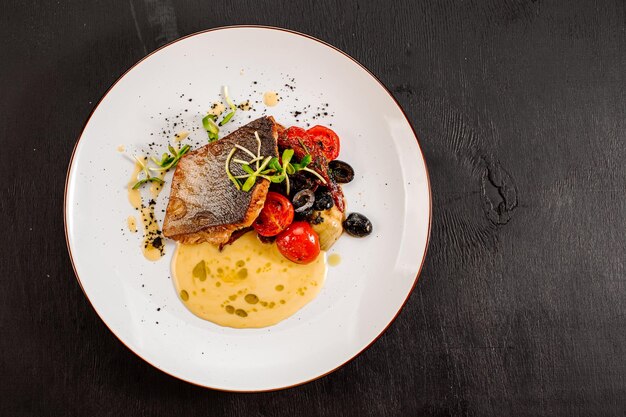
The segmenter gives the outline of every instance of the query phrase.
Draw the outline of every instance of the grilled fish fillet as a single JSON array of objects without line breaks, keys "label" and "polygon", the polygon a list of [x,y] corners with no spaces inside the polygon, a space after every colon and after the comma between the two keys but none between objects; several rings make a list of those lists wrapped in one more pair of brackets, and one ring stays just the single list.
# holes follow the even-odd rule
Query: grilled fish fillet
[{"label": "grilled fish fillet", "polygon": [[[244,147],[256,154],[258,146],[254,133],[257,132],[261,140],[261,156],[278,156],[277,139],[279,127],[272,117],[263,117],[249,123],[224,138],[206,145],[183,156],[177,165],[173,178],[169,201],[163,227],[164,236],[185,243],[193,243],[208,242],[215,245],[227,243],[233,231],[250,226],[257,217],[264,204],[270,183],[264,179],[258,179],[256,184],[250,192],[239,191],[228,178],[225,169],[227,156],[236,144]],[[250,155],[237,148],[233,158],[248,160],[253,159]],[[230,170],[233,175],[245,174],[238,164],[231,161]]]}]

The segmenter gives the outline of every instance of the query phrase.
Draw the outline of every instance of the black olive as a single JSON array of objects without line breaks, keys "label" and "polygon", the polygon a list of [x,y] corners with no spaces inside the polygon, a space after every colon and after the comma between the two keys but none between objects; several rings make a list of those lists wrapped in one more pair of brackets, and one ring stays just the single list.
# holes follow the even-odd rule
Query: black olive
[{"label": "black olive", "polygon": [[313,205],[314,210],[321,211],[329,209],[333,207],[334,203],[332,196],[328,191],[323,191],[315,194],[315,201]]},{"label": "black olive", "polygon": [[295,212],[294,215],[294,219],[298,221],[308,221],[311,217],[313,213],[313,209],[314,208],[310,207],[309,208],[301,212]]},{"label": "black olive", "polygon": [[361,214],[357,213],[351,213],[343,223],[343,226],[346,232],[351,235],[357,237],[363,237],[371,234],[373,228],[371,221]]},{"label": "black olive", "polygon": [[270,183],[269,190],[270,191],[276,192],[280,194],[284,194],[285,192],[285,184],[283,183]]},{"label": "black olive", "polygon": [[[290,194],[294,195],[300,191],[306,189],[310,189],[315,190],[315,180],[311,176],[304,172],[298,172],[295,174],[289,176],[290,186]],[[284,187],[284,184],[280,184],[280,185]]]},{"label": "black olive", "polygon": [[331,174],[333,178],[337,183],[342,184],[351,182],[354,178],[354,171],[352,167],[348,163],[338,160],[334,160],[329,162],[329,167]]},{"label": "black olive", "polygon": [[315,196],[313,191],[309,189],[305,189],[296,193],[292,199],[292,203],[294,207],[296,213],[303,212],[311,208],[315,201]]}]

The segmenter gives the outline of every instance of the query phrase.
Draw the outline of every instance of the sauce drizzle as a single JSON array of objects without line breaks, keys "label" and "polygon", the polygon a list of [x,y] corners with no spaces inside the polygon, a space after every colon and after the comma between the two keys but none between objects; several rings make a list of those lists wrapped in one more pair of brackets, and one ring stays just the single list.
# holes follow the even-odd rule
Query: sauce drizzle
[{"label": "sauce drizzle", "polygon": [[141,218],[143,225],[143,234],[142,251],[145,258],[151,261],[158,261],[164,254],[164,239],[157,220],[154,214],[154,207],[157,203],[151,199],[148,205],[141,208]]},{"label": "sauce drizzle", "polygon": [[[142,224],[143,237],[142,246],[142,252],[145,258],[151,261],[155,261],[161,258],[164,254],[165,245],[163,236],[154,213],[154,208],[156,204],[155,200],[151,199],[146,207],[143,203],[140,189],[132,189],[137,181],[142,168],[140,164],[136,162],[129,182],[127,186],[128,195],[128,199],[132,207],[140,212],[140,217]],[[137,231],[136,220],[134,216],[128,216],[127,221],[129,230],[133,233]],[[150,190],[151,195],[156,198],[162,189],[161,185],[151,183]],[[148,160],[145,156],[138,159],[144,163]],[[164,171],[159,173],[159,177],[163,179]]]},{"label": "sauce drizzle", "polygon": [[268,91],[264,93],[263,97],[263,101],[266,106],[271,107],[276,106],[278,102],[278,95],[276,92],[272,91]]},{"label": "sauce drizzle", "polygon": [[339,265],[341,261],[341,256],[338,254],[337,253],[333,253],[328,256],[328,264],[333,267]]},{"label": "sauce drizzle", "polygon": [[[138,210],[142,207],[141,193],[140,193],[139,189],[133,189],[133,186],[137,183],[139,174],[142,170],[141,165],[137,162],[135,162],[134,169],[128,184],[127,186],[128,194],[128,199],[132,207]],[[145,156],[140,158],[143,164],[146,160]]]},{"label": "sauce drizzle", "polygon": [[127,222],[128,228],[130,232],[135,233],[137,232],[137,226],[135,217],[131,215],[127,218]]}]

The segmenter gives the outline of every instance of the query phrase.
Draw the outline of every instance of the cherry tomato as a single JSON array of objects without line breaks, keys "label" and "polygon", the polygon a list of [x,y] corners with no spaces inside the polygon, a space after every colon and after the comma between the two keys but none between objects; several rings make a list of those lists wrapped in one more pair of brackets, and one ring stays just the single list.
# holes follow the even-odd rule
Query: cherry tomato
[{"label": "cherry tomato", "polygon": [[278,138],[278,146],[282,149],[293,149],[296,158],[300,159],[308,153],[307,151],[311,145],[310,137],[304,129],[296,126],[291,126],[280,134]]},{"label": "cherry tomato", "polygon": [[328,160],[334,160],[339,156],[340,148],[340,140],[337,134],[332,130],[324,126],[316,125],[307,130],[306,133],[310,136],[310,140],[313,147],[317,148],[322,155]]},{"label": "cherry tomato", "polygon": [[292,223],[294,216],[294,209],[290,201],[284,196],[275,192],[268,192],[264,205],[259,215],[253,224],[253,227],[259,235],[267,237],[275,236],[281,232]]},{"label": "cherry tomato", "polygon": [[298,221],[293,223],[277,236],[276,243],[281,254],[291,261],[301,264],[307,264],[312,262],[316,259],[320,252],[320,248],[319,237],[308,222],[304,221]]}]

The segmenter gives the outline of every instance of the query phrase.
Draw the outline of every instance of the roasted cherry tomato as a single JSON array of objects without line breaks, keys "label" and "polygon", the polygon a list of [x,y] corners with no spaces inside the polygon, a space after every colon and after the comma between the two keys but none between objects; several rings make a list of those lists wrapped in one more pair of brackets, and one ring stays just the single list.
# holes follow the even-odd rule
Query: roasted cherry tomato
[{"label": "roasted cherry tomato", "polygon": [[275,236],[281,232],[292,223],[294,216],[294,209],[290,201],[284,196],[275,192],[268,192],[264,205],[259,215],[255,221],[253,226],[259,235],[267,237]]},{"label": "roasted cherry tomato", "polygon": [[293,149],[296,158],[300,159],[306,155],[311,146],[311,142],[310,137],[304,129],[296,126],[292,126],[282,132],[278,138],[278,146],[282,149]]},{"label": "roasted cherry tomato", "polygon": [[332,130],[324,126],[316,125],[306,131],[313,147],[317,148],[324,157],[328,160],[334,160],[339,156],[340,148],[340,140],[337,134]]},{"label": "roasted cherry tomato", "polygon": [[293,223],[277,236],[276,243],[281,254],[291,261],[301,264],[307,264],[312,262],[316,259],[320,252],[320,248],[319,237],[308,222],[304,221],[298,221]]}]

